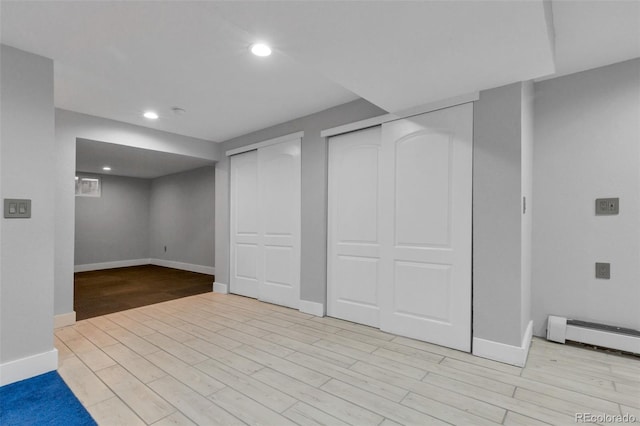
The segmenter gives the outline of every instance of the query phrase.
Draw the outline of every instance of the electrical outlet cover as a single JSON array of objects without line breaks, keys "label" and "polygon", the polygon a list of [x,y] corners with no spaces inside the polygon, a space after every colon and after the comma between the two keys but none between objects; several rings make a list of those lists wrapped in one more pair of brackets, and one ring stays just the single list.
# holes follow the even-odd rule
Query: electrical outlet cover
[{"label": "electrical outlet cover", "polygon": [[605,263],[597,262],[595,268],[595,277],[599,279],[610,279],[610,263]]},{"label": "electrical outlet cover", "polygon": [[619,198],[603,198],[599,199],[596,199],[595,206],[595,211],[596,215],[617,215],[619,212]]}]

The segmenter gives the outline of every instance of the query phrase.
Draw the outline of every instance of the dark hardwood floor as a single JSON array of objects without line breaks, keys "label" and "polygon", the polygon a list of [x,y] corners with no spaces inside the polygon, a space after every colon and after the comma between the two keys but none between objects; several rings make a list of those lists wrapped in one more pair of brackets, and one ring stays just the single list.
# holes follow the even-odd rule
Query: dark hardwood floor
[{"label": "dark hardwood floor", "polygon": [[208,292],[212,291],[214,276],[152,265],[140,266],[74,273],[74,308],[76,312],[76,319],[80,320],[138,307]]}]

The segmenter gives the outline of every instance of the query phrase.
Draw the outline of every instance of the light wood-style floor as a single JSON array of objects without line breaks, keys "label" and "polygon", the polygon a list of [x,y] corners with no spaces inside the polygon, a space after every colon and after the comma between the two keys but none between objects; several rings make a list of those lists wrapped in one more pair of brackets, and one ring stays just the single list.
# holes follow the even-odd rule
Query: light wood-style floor
[{"label": "light wood-style floor", "polygon": [[56,330],[56,344],[60,357],[59,373],[100,425],[221,425],[254,424],[280,426],[293,425],[428,425],[433,424],[504,425],[575,424],[575,413],[619,415],[628,413],[640,420],[640,360],[534,339],[526,367],[522,369],[472,356],[465,353],[381,332],[372,328],[332,318],[317,318],[297,311],[237,296],[208,293],[81,321],[69,327]]}]

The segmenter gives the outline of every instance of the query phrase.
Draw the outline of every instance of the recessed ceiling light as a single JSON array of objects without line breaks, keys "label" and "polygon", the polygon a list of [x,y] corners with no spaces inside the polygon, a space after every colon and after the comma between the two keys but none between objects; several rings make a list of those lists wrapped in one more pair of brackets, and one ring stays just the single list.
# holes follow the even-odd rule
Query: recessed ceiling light
[{"label": "recessed ceiling light", "polygon": [[102,169],[102,170],[107,171],[111,171],[111,167],[107,166],[104,166]]},{"label": "recessed ceiling light", "polygon": [[268,45],[261,43],[256,43],[252,45],[251,45],[250,49],[253,54],[257,56],[264,57],[268,56],[272,53],[271,49]]},{"label": "recessed ceiling light", "polygon": [[145,111],[143,115],[145,118],[154,120],[159,118],[157,117],[159,117],[157,113],[152,111]]}]

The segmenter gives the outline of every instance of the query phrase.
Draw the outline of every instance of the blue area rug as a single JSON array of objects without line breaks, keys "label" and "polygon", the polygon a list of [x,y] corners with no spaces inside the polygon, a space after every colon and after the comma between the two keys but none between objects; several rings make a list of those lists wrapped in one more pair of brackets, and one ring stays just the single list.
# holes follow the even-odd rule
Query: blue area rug
[{"label": "blue area rug", "polygon": [[0,425],[4,426],[15,425],[50,425],[54,426],[93,425],[97,424],[75,396],[57,372],[53,371],[25,380],[0,387]]}]

